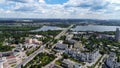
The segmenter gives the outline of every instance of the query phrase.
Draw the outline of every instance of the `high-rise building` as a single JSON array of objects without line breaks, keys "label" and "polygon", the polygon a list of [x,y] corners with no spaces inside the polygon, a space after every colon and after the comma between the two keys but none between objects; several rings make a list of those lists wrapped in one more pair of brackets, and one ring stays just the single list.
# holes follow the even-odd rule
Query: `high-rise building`
[{"label": "high-rise building", "polygon": [[116,28],[115,39],[118,43],[120,40],[120,32],[119,28]]},{"label": "high-rise building", "polygon": [[3,64],[2,53],[0,51],[0,68],[3,68]]}]

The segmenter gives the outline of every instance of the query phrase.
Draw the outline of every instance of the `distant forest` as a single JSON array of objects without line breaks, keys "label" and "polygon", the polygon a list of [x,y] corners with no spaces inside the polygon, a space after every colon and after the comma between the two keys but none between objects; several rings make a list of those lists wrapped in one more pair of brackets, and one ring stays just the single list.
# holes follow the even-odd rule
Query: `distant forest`
[{"label": "distant forest", "polygon": [[78,24],[84,23],[88,24],[92,23],[90,24],[103,25],[107,25],[116,26],[120,26],[120,20],[101,20],[93,19],[95,20],[91,19],[0,19],[0,24],[11,23],[71,23],[75,24],[73,23]]}]

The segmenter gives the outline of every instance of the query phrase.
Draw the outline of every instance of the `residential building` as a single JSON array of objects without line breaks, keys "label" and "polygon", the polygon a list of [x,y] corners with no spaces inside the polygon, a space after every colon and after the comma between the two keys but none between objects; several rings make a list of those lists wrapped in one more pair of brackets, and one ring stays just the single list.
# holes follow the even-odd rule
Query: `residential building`
[{"label": "residential building", "polygon": [[78,64],[73,65],[73,68],[82,68],[82,65]]},{"label": "residential building", "polygon": [[62,66],[65,68],[73,68],[73,64],[66,59],[65,58],[62,62]]},{"label": "residential building", "polygon": [[26,43],[22,46],[25,46],[27,48],[33,47],[34,48],[39,47],[41,45],[35,44],[31,44],[33,43],[29,44],[31,43]]},{"label": "residential building", "polygon": [[69,34],[66,36],[66,40],[71,40],[73,36],[73,34]]},{"label": "residential building", "polygon": [[4,61],[1,57],[0,59],[0,68],[3,68],[3,65]]},{"label": "residential building", "polygon": [[26,43],[31,44],[42,44],[42,41],[38,41],[38,39],[34,39],[30,38],[31,39],[26,39]]},{"label": "residential building", "polygon": [[61,50],[66,50],[68,47],[68,45],[66,44],[57,43],[57,45],[56,43],[54,49]]},{"label": "residential building", "polygon": [[74,45],[77,41],[72,39],[71,40],[67,40],[68,43],[72,45]]},{"label": "residential building", "polygon": [[118,43],[120,40],[120,31],[118,27],[116,30],[115,37],[115,39]]},{"label": "residential building", "polygon": [[82,68],[82,65],[79,64],[75,62],[71,61],[68,59],[64,59],[62,62],[62,66],[65,68]]},{"label": "residential building", "polygon": [[71,57],[76,59],[80,61],[87,62],[91,63],[95,61],[95,60],[98,56],[99,54],[99,50],[95,50],[91,52],[80,52],[82,51],[75,49],[77,50],[73,50],[69,49],[71,50],[66,50],[65,53],[69,55]]},{"label": "residential building", "polygon": [[83,48],[82,43],[79,41],[75,43],[73,47],[77,49],[81,49],[82,51]]},{"label": "residential building", "polygon": [[[2,53],[0,53],[0,68],[1,68],[7,68],[8,64],[5,63],[7,62],[6,57],[2,57]],[[5,66],[6,64],[6,67]]]},{"label": "residential building", "polygon": [[98,39],[103,39],[114,40],[114,35],[102,34],[100,34],[98,35],[97,36]]},{"label": "residential building", "polygon": [[115,53],[110,53],[109,57],[105,60],[105,67],[108,68],[120,68],[120,63],[118,62],[117,62],[116,58],[117,58]]},{"label": "residential building", "polygon": [[10,56],[6,57],[6,59],[8,64],[12,64],[17,63],[17,57],[13,56]]},{"label": "residential building", "polygon": [[14,52],[12,51],[8,51],[6,52],[2,52],[2,57],[6,57],[9,56],[14,55]]}]

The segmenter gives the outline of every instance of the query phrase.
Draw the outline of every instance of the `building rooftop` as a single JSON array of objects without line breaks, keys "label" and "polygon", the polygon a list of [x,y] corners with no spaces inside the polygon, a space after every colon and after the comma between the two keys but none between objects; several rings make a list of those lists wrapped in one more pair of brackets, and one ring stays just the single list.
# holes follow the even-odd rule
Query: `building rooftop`
[{"label": "building rooftop", "polygon": [[59,43],[55,44],[55,49],[59,49],[64,50],[68,48],[68,45]]},{"label": "building rooftop", "polygon": [[6,58],[6,59],[17,58],[14,56],[9,56],[7,57]]}]

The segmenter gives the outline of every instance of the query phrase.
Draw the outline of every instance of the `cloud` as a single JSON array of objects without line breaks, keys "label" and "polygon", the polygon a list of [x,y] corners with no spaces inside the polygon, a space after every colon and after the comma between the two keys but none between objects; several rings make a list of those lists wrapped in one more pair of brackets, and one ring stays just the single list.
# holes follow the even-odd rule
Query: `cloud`
[{"label": "cloud", "polygon": [[17,9],[14,10],[17,11],[23,11],[21,12],[28,11],[33,11],[37,8],[35,7],[27,7],[23,6],[25,7],[21,7]]},{"label": "cloud", "polygon": [[9,1],[17,2],[24,3],[30,3],[38,1],[39,0],[6,0]]},{"label": "cloud", "polygon": [[27,3],[27,0],[8,0],[11,1],[16,2]]},{"label": "cloud", "polygon": [[45,3],[45,1],[43,0],[38,0],[39,3]]},{"label": "cloud", "polygon": [[[16,17],[24,17],[28,18],[27,17],[39,18],[43,17],[41,18],[95,18],[99,17],[100,19],[113,18],[120,18],[120,0],[69,0],[65,2],[61,0],[56,0],[56,2],[51,2],[54,0],[50,0],[51,3],[48,3],[44,0],[1,0],[0,3],[0,9],[3,9],[2,10],[1,12],[1,10],[0,11],[2,15],[0,15],[0,17],[11,17],[9,16]],[[22,14],[19,16],[17,15]]]},{"label": "cloud", "polygon": [[[87,8],[91,10],[92,11],[96,11],[101,9],[105,9],[109,4],[109,2],[101,0],[70,0],[69,2],[65,4],[65,7],[69,7],[67,8],[72,7],[76,7],[85,8],[86,9]],[[73,3],[73,4],[72,5],[72,3]]]},{"label": "cloud", "polygon": [[63,4],[67,2],[69,0],[43,0],[48,4]]}]

